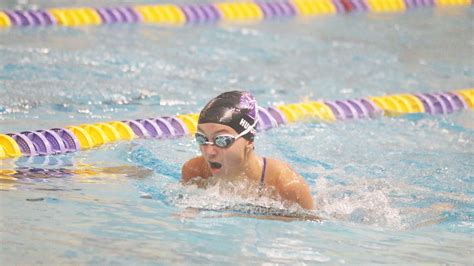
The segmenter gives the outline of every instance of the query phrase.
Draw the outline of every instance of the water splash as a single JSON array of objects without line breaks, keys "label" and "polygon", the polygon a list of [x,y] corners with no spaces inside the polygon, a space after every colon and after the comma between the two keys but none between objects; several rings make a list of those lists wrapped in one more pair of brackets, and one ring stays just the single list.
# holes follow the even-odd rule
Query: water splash
[{"label": "water splash", "polygon": [[317,211],[318,215],[324,218],[333,220],[334,219],[348,222],[398,230],[409,230],[421,227],[440,223],[447,220],[449,215],[453,212],[454,204],[440,202],[440,195],[431,196],[432,200],[427,203],[420,206],[419,202],[423,197],[422,191],[431,195],[431,191],[401,182],[396,182],[392,180],[378,180],[359,178],[351,178],[346,184],[336,184],[329,179],[322,177],[316,183],[316,194],[315,198]]}]

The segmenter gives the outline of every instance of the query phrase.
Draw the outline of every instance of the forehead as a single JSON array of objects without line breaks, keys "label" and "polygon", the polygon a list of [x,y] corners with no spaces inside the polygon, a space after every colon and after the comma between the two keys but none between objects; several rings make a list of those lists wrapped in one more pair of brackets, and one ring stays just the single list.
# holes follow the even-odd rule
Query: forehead
[{"label": "forehead", "polygon": [[216,123],[201,123],[203,124],[198,124],[197,129],[200,132],[204,133],[205,135],[212,136],[219,134],[225,133],[233,135],[237,134],[237,132],[232,128],[228,126]]}]

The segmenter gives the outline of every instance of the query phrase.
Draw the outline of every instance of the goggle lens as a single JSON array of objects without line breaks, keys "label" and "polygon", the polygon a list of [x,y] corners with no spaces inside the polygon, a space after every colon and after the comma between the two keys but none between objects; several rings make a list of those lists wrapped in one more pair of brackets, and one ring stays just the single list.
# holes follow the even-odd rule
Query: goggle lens
[{"label": "goggle lens", "polygon": [[206,144],[208,140],[203,134],[197,133],[195,135],[196,142],[200,145],[204,145]]},{"label": "goggle lens", "polygon": [[213,144],[221,148],[226,148],[230,146],[235,141],[235,137],[228,135],[221,135],[217,136],[214,138],[214,142],[209,142],[208,138],[204,135],[200,133],[196,133],[195,136],[196,142],[200,145]]},{"label": "goggle lens", "polygon": [[234,142],[235,138],[231,136],[216,136],[214,140],[215,145],[222,148],[225,148],[229,146]]}]

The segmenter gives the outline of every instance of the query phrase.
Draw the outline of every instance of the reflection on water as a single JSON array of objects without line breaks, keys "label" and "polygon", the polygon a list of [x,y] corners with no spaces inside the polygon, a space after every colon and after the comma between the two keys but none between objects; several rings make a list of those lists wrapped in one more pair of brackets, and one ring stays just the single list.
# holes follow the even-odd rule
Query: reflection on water
[{"label": "reflection on water", "polygon": [[[113,179],[127,178],[142,179],[151,175],[152,171],[146,168],[128,165],[101,167],[81,163],[76,166],[73,165],[69,168],[46,168],[19,166],[12,169],[0,169],[0,190],[15,190],[21,188],[25,188],[39,184],[47,184],[49,179],[64,178],[72,179],[76,182],[81,183],[90,183],[105,184],[109,182]],[[48,191],[61,190],[56,188],[37,188],[37,190],[50,190]],[[21,165],[25,165],[25,163],[21,161]]]}]

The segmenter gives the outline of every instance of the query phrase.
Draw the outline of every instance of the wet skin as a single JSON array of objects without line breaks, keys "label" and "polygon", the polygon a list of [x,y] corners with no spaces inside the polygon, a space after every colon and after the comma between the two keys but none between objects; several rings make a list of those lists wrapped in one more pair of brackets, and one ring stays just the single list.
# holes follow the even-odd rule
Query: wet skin
[{"label": "wet skin", "polygon": [[[257,185],[260,181],[263,167],[263,159],[255,154],[253,147],[254,143],[243,138],[239,138],[230,146],[226,148],[221,148],[212,144],[200,145],[200,150],[202,155],[191,159],[184,164],[182,170],[182,184],[195,184],[199,187],[206,187],[206,182],[202,182],[211,177],[232,182],[242,180],[253,182]],[[306,209],[313,209],[314,205],[309,187],[302,177],[297,174],[288,164],[278,160],[267,158],[267,162],[264,183],[265,187],[270,189],[280,196],[283,201],[290,203],[296,203]],[[213,123],[198,124],[198,131],[206,136],[208,140],[212,142],[217,135],[227,134],[237,136],[238,134],[234,129],[225,125]]]}]

